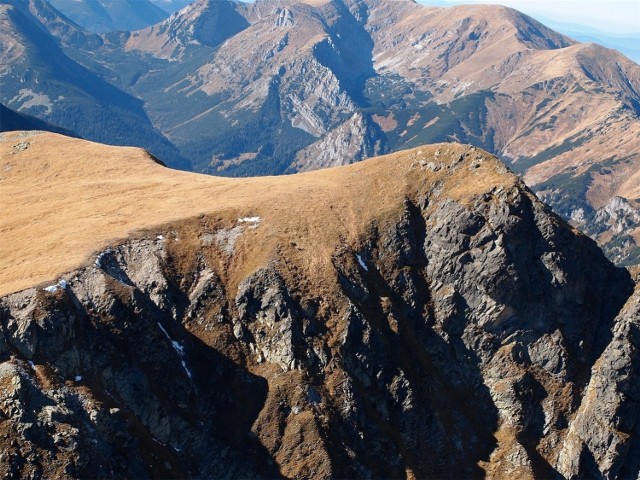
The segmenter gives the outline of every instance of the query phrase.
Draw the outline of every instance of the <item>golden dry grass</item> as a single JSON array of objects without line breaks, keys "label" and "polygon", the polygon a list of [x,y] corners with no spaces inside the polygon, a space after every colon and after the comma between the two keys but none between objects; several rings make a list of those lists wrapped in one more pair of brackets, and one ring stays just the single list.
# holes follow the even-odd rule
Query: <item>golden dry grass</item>
[{"label": "golden dry grass", "polygon": [[448,144],[431,146],[390,155],[348,166],[289,176],[236,179],[221,178],[171,170],[158,164],[144,150],[127,147],[113,147],[44,132],[0,133],[0,296],[49,281],[90,261],[93,253],[141,231],[156,228],[159,234],[173,222],[207,214],[228,225],[234,225],[238,218],[259,216],[262,220],[256,229],[246,229],[241,240],[244,273],[263,265],[276,249],[289,248],[296,252],[303,267],[310,270],[327,268],[337,243],[341,241],[356,242],[373,219],[387,218],[402,207],[403,200],[429,188],[433,181],[442,180],[448,193],[461,199],[489,190],[495,185],[514,182],[514,177],[500,173],[503,168],[498,161],[482,153],[490,162],[480,169],[460,168],[462,174],[450,175],[447,169],[436,172],[420,167],[420,161],[432,160],[436,151],[442,151],[438,159],[445,161],[469,151],[468,147]]}]

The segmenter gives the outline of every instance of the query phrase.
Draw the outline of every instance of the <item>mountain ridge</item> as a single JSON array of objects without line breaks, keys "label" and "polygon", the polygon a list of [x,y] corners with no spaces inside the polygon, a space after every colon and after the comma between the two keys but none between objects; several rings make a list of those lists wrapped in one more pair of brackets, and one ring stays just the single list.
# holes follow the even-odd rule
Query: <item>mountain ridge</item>
[{"label": "mountain ridge", "polygon": [[48,123],[31,116],[20,114],[0,104],[0,132],[26,130],[43,130],[62,134],[66,136],[76,137],[78,136],[67,130]]},{"label": "mountain ridge", "polygon": [[[296,207],[304,212],[321,209],[327,214],[342,203],[349,205],[355,201],[349,198],[354,191],[366,192],[369,187],[353,183],[363,168],[371,171],[371,181],[382,197],[394,198],[396,204],[407,189],[412,190],[420,183],[408,174],[412,169],[424,177],[430,170],[419,163],[423,155],[441,148],[463,152],[466,147],[449,145],[430,146],[381,158],[362,166],[354,164],[349,171],[329,169],[298,176],[227,179],[171,170],[160,166],[155,159],[143,150],[129,147],[113,147],[43,132],[7,132],[0,137],[4,164],[2,202],[24,205],[17,210],[18,217],[5,218],[7,235],[16,235],[15,241],[8,242],[3,257],[3,284],[12,282],[10,272],[33,272],[49,268],[60,261],[67,266],[48,275],[53,276],[84,262],[93,250],[102,249],[110,239],[122,237],[142,227],[146,229],[173,221],[206,213],[208,208],[226,217],[228,212],[238,211],[237,218],[267,217],[267,211],[281,219],[277,224],[293,222],[282,205],[290,202],[278,198],[268,205],[265,197],[276,199],[278,194],[287,199],[306,189],[318,199],[315,205]],[[498,187],[505,182],[496,174],[478,177],[478,184],[465,186],[463,181],[452,180],[451,194],[461,201],[481,188]],[[179,203],[173,202],[150,209],[170,186],[173,192],[170,199],[181,189],[184,195]],[[385,160],[398,166],[397,180],[385,185]],[[62,228],[74,232],[70,239],[73,246],[64,246],[60,240]],[[51,280],[37,273],[38,279],[18,280],[20,285]],[[357,225],[367,220],[354,217],[354,212],[341,214]],[[19,242],[18,238],[33,238],[42,237],[39,247],[30,242]],[[283,240],[280,233],[262,243],[270,245]],[[491,159],[495,171],[507,173],[502,164]],[[341,200],[320,200],[328,191]],[[27,208],[28,203],[34,199],[33,190],[41,200]],[[147,210],[151,223],[139,216]],[[515,176],[504,176],[506,182],[516,182]],[[255,194],[263,198],[260,206],[255,204]],[[363,204],[352,209],[370,211]],[[17,140],[27,148],[15,149]],[[76,191],[62,192],[71,184]],[[13,254],[9,250],[10,243],[16,249]],[[286,229],[294,233],[297,229],[291,226]],[[206,197],[211,207],[202,202]],[[300,227],[301,232],[310,227]]]}]

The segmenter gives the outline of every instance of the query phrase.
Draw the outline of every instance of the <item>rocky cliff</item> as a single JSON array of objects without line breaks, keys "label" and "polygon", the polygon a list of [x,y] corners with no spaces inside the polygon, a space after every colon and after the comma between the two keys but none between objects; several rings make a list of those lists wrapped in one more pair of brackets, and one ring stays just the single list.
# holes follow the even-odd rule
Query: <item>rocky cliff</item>
[{"label": "rocky cliff", "polygon": [[[230,182],[235,188],[219,190],[211,178],[207,212],[130,234],[99,249],[84,265],[50,275],[55,280],[2,297],[0,304],[2,335],[0,343],[0,468],[6,477],[61,478],[181,477],[396,478],[634,477],[638,475],[638,298],[628,271],[613,267],[594,242],[559,219],[495,158],[474,148],[443,143],[349,166],[285,178]],[[188,194],[177,176],[170,181],[151,175],[148,183],[173,186],[155,199],[158,208]],[[95,206],[111,201],[104,184],[100,194],[79,202]],[[244,190],[254,193],[252,204],[234,203]],[[113,172],[98,172],[103,181],[127,181]],[[54,224],[61,243],[69,242],[62,223]]]}]

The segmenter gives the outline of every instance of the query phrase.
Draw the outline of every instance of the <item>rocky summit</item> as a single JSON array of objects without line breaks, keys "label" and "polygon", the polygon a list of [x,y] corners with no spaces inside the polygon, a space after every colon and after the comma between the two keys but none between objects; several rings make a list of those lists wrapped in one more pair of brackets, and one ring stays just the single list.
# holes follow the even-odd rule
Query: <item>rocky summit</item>
[{"label": "rocky summit", "polygon": [[[285,177],[226,179],[169,171],[141,150],[109,147],[50,133],[22,132],[0,136],[0,207],[11,214],[2,218],[0,325],[0,472],[7,478],[511,478],[636,478],[640,468],[638,405],[640,301],[630,274],[610,263],[594,242],[561,220],[495,157],[475,147],[451,144],[421,147],[347,166]],[[69,189],[66,203],[56,200],[63,187]],[[16,234],[34,241],[15,243]]]}]

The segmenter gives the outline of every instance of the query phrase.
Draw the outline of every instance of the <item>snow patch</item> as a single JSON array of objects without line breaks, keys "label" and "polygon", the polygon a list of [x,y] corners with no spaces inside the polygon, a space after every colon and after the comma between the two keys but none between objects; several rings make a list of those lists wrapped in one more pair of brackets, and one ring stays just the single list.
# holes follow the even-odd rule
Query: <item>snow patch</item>
[{"label": "snow patch", "polygon": [[472,81],[469,81],[465,82],[461,82],[456,85],[451,89],[452,93],[464,93],[468,87],[472,86],[475,83]]},{"label": "snow patch", "polygon": [[364,270],[368,272],[368,268],[365,264],[362,258],[359,254],[356,254],[356,257],[359,264]]},{"label": "snow patch", "polygon": [[238,223],[245,223],[256,224],[260,223],[261,219],[261,217],[257,216],[253,217],[246,217],[240,218],[238,219]]},{"label": "snow patch", "polygon": [[57,284],[48,286],[43,289],[49,293],[54,293],[59,289],[63,289],[63,290],[67,288],[67,283],[65,280],[61,279]]},{"label": "snow patch", "polygon": [[578,209],[574,209],[571,213],[570,219],[573,221],[577,222],[582,223],[585,221],[585,213],[583,208],[576,208]]},{"label": "snow patch", "polygon": [[182,366],[186,373],[189,379],[192,379],[192,375],[186,364],[184,347],[178,342],[172,339],[168,333],[158,321],[157,325],[166,337],[170,342],[173,348],[180,357]]},{"label": "snow patch", "polygon": [[98,254],[94,263],[95,267],[98,268],[102,268],[103,264],[104,261],[109,254],[112,253],[112,249],[108,249]]},{"label": "snow patch", "polygon": [[164,236],[163,235],[159,235],[155,238],[157,238],[157,240],[164,240]]},{"label": "snow patch", "polygon": [[153,442],[155,442],[155,443],[164,447],[167,447],[168,445],[164,443],[161,442],[154,437],[152,437]]},{"label": "snow patch", "polygon": [[77,376],[75,376],[75,381],[78,382],[82,381],[83,377],[79,375]]}]

